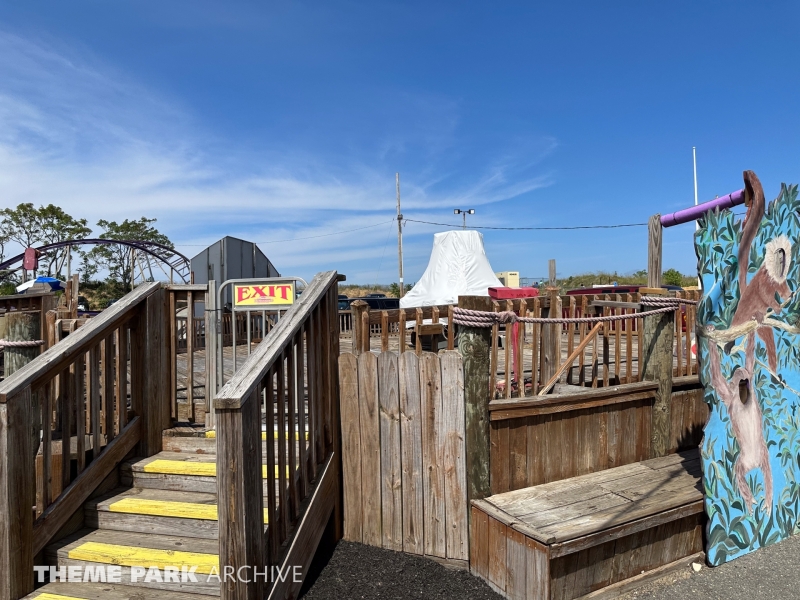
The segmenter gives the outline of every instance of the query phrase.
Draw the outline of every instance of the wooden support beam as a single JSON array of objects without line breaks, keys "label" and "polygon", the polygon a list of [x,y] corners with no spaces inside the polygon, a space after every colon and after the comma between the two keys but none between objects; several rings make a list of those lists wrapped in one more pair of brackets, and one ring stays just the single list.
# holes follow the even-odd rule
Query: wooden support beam
[{"label": "wooden support beam", "polygon": [[354,354],[358,355],[362,352],[364,335],[367,340],[367,346],[369,343],[369,329],[367,327],[365,332],[362,323],[362,315],[370,309],[367,303],[361,300],[356,300],[350,304],[352,315],[353,341],[353,348]]},{"label": "wooden support beam", "polygon": [[[673,367],[674,323],[675,312],[667,312],[644,317],[643,364],[643,379],[657,382],[658,386],[652,411],[651,426],[652,436],[650,458],[662,456],[668,453],[670,444],[671,406]],[[642,306],[643,312],[648,307]]]},{"label": "wooden support beam", "polygon": [[648,287],[653,288],[661,288],[662,266],[662,227],[659,213],[650,217],[648,224],[648,269],[647,273],[648,279]]},{"label": "wooden support beam", "polygon": [[18,393],[8,398],[6,403],[0,405],[0,559],[2,563],[0,570],[0,600],[13,600],[24,597],[34,590],[33,569],[33,506],[35,502],[35,472],[34,451],[30,434],[32,417],[31,394],[30,387],[26,387]]},{"label": "wooden support beam", "polygon": [[[467,501],[485,498],[491,494],[490,477],[490,428],[488,406],[493,392],[490,388],[490,363],[491,329],[459,326],[458,341],[458,348],[463,357],[465,416],[465,433]],[[470,296],[461,296],[457,305],[463,309],[491,311],[491,302],[488,297]]]},{"label": "wooden support beam", "polygon": [[584,350],[588,343],[603,329],[603,322],[598,322],[586,337],[566,360],[541,390],[538,395],[541,396],[545,396],[550,389],[558,380],[561,376],[572,364],[575,360]]}]

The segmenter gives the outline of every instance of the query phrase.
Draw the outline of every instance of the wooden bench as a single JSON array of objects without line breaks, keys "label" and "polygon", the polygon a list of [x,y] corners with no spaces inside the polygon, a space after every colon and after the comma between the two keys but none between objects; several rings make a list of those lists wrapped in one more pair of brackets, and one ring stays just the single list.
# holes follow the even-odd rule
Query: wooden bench
[{"label": "wooden bench", "polygon": [[501,494],[472,502],[470,563],[472,572],[484,579],[498,592],[509,598],[537,600],[614,597],[623,590],[702,558],[704,514],[699,452],[693,450]]}]

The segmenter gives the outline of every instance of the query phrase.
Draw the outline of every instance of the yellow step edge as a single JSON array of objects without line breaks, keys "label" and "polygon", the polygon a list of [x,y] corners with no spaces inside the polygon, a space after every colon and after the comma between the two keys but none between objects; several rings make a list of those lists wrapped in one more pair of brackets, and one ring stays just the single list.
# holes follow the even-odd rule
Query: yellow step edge
[{"label": "yellow step edge", "polygon": [[69,596],[66,596],[58,594],[54,594],[45,592],[34,597],[35,600],[84,600],[86,599]]},{"label": "yellow step edge", "polygon": [[[145,515],[161,517],[169,517],[216,521],[218,520],[218,505],[179,502],[175,501],[163,501],[134,498],[124,498],[109,505],[109,511],[117,513]],[[264,522],[268,524],[268,516],[265,512]]]},{"label": "yellow step edge", "polygon": [[[177,461],[161,459],[157,459],[144,466],[143,470],[147,473],[179,475],[216,477],[216,463],[212,462],[199,462]],[[262,465],[262,477],[267,478],[267,467]],[[278,478],[280,472],[277,464],[275,467],[275,477]],[[286,476],[288,479],[290,472],[288,465],[286,468]]]},{"label": "yellow step edge", "polygon": [[86,542],[68,552],[68,558],[72,560],[79,560],[130,567],[137,566],[148,568],[155,567],[162,569],[166,567],[174,567],[179,569],[184,566],[189,568],[196,566],[196,573],[205,574],[211,574],[213,570],[219,571],[219,559],[217,555],[210,554],[127,546],[94,542]]},{"label": "yellow step edge", "polygon": [[[205,437],[211,439],[216,439],[216,430],[210,430],[205,432]],[[300,432],[296,430],[295,435],[295,441],[299,441],[300,436]],[[262,441],[267,440],[266,432],[262,432],[261,437]],[[308,441],[308,432],[305,432],[304,435],[306,441]],[[288,434],[288,430],[286,433]]]}]

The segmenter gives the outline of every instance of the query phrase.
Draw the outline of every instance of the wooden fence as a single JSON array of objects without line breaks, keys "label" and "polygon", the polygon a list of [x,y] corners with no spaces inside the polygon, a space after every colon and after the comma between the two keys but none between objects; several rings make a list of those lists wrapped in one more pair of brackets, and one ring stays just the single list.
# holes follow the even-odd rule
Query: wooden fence
[{"label": "wooden fence", "polygon": [[[560,369],[564,371],[558,382],[570,385],[595,388],[642,381],[643,326],[641,317],[628,320],[605,322],[594,332],[592,323],[550,325],[542,324],[495,325],[492,330],[491,363],[491,387],[496,397],[533,397]],[[547,317],[552,314],[568,318],[592,315],[616,315],[637,313],[641,295],[631,294],[575,295],[540,297],[510,301],[487,301],[488,309],[495,312],[512,311],[522,317]],[[691,353],[696,306],[683,304],[674,321],[674,376],[697,374],[697,358]],[[699,300],[699,292],[678,292],[677,297]]]},{"label": "wooden fence", "polygon": [[[396,343],[399,354],[413,348],[420,355],[423,350],[422,338],[426,336],[441,336],[437,339],[446,340],[447,350],[453,350],[455,346],[454,338],[455,332],[453,325],[453,305],[428,306],[419,308],[371,311],[365,302],[354,302],[350,311],[339,311],[339,319],[340,329],[346,336],[348,331],[353,339],[353,349],[355,353],[370,351],[373,339],[380,338],[380,352],[386,352]],[[413,328],[407,327],[407,323],[413,323]]]},{"label": "wooden fence", "polygon": [[[337,314],[338,276],[335,271],[316,275],[296,303],[283,316],[266,339],[256,348],[215,397],[217,449],[218,497],[229,500],[219,504],[220,562],[226,565],[268,565],[286,572],[294,566],[306,573],[326,525],[333,518],[335,538],[341,538],[341,470],[339,388],[336,372],[339,343]],[[244,581],[225,578],[221,586],[221,598],[264,598],[264,581]],[[270,598],[297,597],[300,585],[291,578],[275,582]],[[277,438],[266,442],[264,456],[260,450],[262,423],[268,432],[277,431]]]},{"label": "wooden fence", "polygon": [[[169,426],[168,400],[169,370],[165,339],[166,292],[159,283],[147,283],[139,287],[98,316],[0,383],[0,567],[0,597],[20,598],[33,591],[33,566],[35,557],[130,450],[138,445],[138,456],[148,457],[160,450],[162,430]],[[40,463],[38,478],[35,460]]]},{"label": "wooden fence", "polygon": [[[491,492],[495,494],[564,479],[649,459],[652,455],[652,429],[654,403],[658,386],[656,382],[645,381],[570,394],[555,394],[537,399],[496,400],[489,403],[491,451]],[[669,444],[667,450],[671,453],[699,446],[708,411],[697,376],[674,378],[670,404]]]},{"label": "wooden fence", "polygon": [[462,358],[458,352],[446,351],[441,353],[382,353],[342,354],[339,359],[342,412],[348,417],[342,422],[344,491],[344,528],[345,539],[375,546],[448,560],[464,565],[469,558],[468,517],[465,461],[465,414]]}]

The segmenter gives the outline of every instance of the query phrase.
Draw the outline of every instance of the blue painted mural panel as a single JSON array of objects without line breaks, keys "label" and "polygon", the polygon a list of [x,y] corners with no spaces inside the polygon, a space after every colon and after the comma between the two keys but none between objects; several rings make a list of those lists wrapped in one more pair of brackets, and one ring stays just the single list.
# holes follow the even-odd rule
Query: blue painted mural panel
[{"label": "blue painted mural panel", "polygon": [[702,459],[708,521],[707,554],[710,564],[718,565],[796,533],[800,511],[800,329],[797,324],[800,307],[795,296],[800,278],[797,249],[800,238],[800,203],[797,186],[782,186],[778,198],[766,207],[760,182],[753,172],[745,172],[747,214],[742,220],[730,211],[710,212],[701,220],[695,243],[704,294],[697,311],[700,376],[711,411],[702,445]]}]

